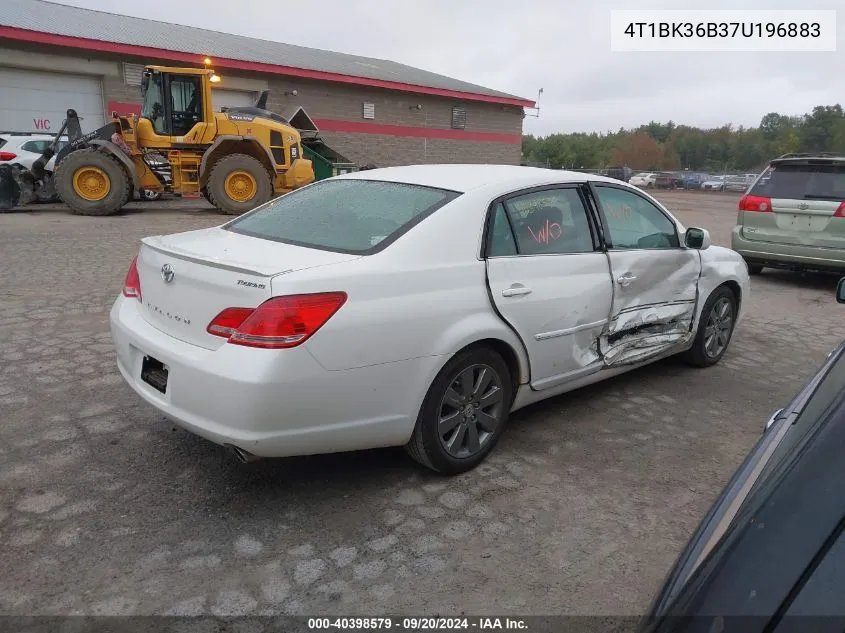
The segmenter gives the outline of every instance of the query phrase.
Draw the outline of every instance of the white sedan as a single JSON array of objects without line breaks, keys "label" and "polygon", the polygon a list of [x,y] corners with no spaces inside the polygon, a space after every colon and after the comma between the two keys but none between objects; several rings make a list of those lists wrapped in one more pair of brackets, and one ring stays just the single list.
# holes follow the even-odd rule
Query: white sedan
[{"label": "white sedan", "polygon": [[283,196],[218,227],[144,239],[109,317],[120,371],[128,384],[146,401],[183,428],[233,450],[241,460],[402,446],[423,465],[451,475],[479,465],[500,438],[511,412],[530,404],[616,375],[681,352],[695,366],[711,366],[723,356],[749,297],[747,266],[735,251],[712,245],[707,230],[684,227],[652,197],[618,180],[586,174],[515,166],[429,165],[367,170],[320,181]]},{"label": "white sedan", "polygon": [[654,173],[637,173],[629,179],[629,184],[642,188],[654,188],[657,175]]}]

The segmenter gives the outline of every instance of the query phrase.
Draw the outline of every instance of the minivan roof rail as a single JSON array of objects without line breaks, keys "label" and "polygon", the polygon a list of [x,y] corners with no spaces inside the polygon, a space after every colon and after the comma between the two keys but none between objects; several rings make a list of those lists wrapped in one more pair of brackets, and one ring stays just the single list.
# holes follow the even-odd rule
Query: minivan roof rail
[{"label": "minivan roof rail", "polygon": [[839,152],[807,152],[803,153],[787,153],[778,157],[778,159],[791,158],[801,158],[820,157],[818,158],[830,157],[845,158],[845,153]]}]

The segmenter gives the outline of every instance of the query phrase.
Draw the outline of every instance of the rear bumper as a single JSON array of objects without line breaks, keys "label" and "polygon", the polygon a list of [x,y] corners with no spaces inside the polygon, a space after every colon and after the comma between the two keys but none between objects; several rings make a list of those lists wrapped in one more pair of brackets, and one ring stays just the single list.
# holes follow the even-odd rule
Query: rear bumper
[{"label": "rear bumper", "polygon": [[[137,301],[119,296],[112,307],[110,321],[120,373],[134,391],[171,421],[193,433],[221,445],[233,445],[259,457],[278,457],[336,452],[403,445],[411,436],[420,405],[417,389],[421,376],[428,376],[440,357],[431,357],[341,371],[328,371],[303,347],[281,350],[264,350],[226,344],[215,350],[208,350],[176,339],[150,325],[139,312]],[[141,365],[146,354],[165,364],[169,371],[166,393],[161,393],[141,379]]]},{"label": "rear bumper", "polygon": [[845,271],[845,250],[839,249],[785,244],[748,240],[743,234],[741,226],[737,225],[733,228],[731,245],[732,249],[738,252],[747,262],[775,268],[818,270],[840,272]]}]

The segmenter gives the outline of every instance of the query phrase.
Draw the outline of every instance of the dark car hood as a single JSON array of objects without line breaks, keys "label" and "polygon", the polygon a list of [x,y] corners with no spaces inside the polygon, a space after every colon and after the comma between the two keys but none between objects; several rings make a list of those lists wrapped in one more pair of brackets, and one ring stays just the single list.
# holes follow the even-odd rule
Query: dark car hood
[{"label": "dark car hood", "polygon": [[[780,419],[759,441],[709,512],[677,561],[641,630],[653,632],[734,631],[753,632],[767,630],[772,618],[786,611],[815,557],[841,525],[845,511],[845,481],[843,459],[845,455],[845,393],[840,392],[815,423],[805,427],[791,424],[795,416]],[[690,566],[734,495],[756,463],[770,433],[777,431],[779,423],[791,426],[782,430],[786,433],[799,429],[803,435],[790,452],[772,460],[771,468],[751,491],[722,539],[684,583]],[[784,412],[804,406],[822,379],[838,361],[845,362],[844,343],[830,354],[822,369],[807,384]],[[713,620],[721,617],[729,619],[719,623]]]}]

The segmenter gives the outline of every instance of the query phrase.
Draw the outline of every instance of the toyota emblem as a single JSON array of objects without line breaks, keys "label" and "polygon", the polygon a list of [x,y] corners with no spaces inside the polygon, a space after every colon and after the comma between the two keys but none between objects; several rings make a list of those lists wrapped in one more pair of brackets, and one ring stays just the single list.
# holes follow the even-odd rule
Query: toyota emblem
[{"label": "toyota emblem", "polygon": [[175,273],[171,264],[167,263],[162,266],[161,271],[161,276],[165,283],[170,283],[174,280]]},{"label": "toyota emblem", "polygon": [[809,205],[806,203],[802,202],[798,204],[798,208],[801,210],[805,210],[807,209]]}]

